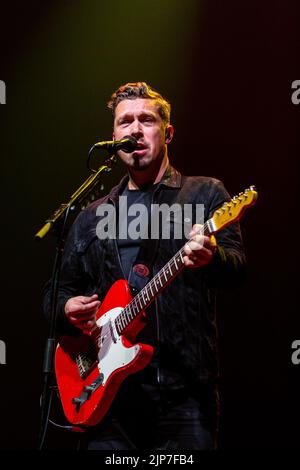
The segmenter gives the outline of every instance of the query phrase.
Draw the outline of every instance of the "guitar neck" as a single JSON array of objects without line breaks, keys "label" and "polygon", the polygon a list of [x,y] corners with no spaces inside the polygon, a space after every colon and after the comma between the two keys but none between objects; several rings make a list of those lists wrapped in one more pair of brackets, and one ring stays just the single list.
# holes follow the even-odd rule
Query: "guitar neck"
[{"label": "guitar neck", "polygon": [[[132,300],[116,318],[115,323],[116,329],[120,335],[125,329],[143,310],[147,308],[160,293],[181,271],[184,267],[184,262],[183,258],[185,255],[183,246],[153,278]],[[256,201],[257,197],[257,193],[254,186],[250,186],[250,188],[241,193],[237,196],[234,196],[229,202],[225,202],[220,208],[215,211],[213,215],[200,229],[198,233],[209,236],[224,228],[235,221],[239,220],[246,208],[252,206]]]},{"label": "guitar neck", "polygon": [[[185,255],[183,246],[161,269],[131,301],[118,316],[115,320],[116,327],[119,334],[121,334],[125,329],[141,312],[147,308],[168,284],[172,282],[175,277],[181,272],[184,267],[184,262],[183,258]],[[212,222],[210,218],[201,228],[199,234],[209,235],[213,233]]]}]

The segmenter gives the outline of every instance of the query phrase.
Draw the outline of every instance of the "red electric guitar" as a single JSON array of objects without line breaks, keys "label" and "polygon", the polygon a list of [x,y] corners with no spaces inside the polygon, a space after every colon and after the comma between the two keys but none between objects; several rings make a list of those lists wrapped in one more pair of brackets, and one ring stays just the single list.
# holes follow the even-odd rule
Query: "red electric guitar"
[{"label": "red electric guitar", "polygon": [[[153,352],[153,347],[142,343],[135,343],[135,339],[138,333],[145,325],[144,319],[145,315],[144,311],[169,283],[180,273],[184,266],[183,258],[184,254],[183,246],[140,292],[132,299],[127,280],[117,280],[109,290],[96,315],[97,324],[90,334],[82,334],[78,337],[63,336],[60,340],[56,350],[55,361],[55,372],[63,408],[66,418],[75,425],[84,426],[92,426],[100,422],[108,410],[121,384],[126,377],[142,369],[150,362]],[[228,202],[224,203],[202,227],[201,232],[205,235],[211,235],[230,224],[239,219],[246,208],[254,204],[257,198],[256,189],[252,186]]]}]

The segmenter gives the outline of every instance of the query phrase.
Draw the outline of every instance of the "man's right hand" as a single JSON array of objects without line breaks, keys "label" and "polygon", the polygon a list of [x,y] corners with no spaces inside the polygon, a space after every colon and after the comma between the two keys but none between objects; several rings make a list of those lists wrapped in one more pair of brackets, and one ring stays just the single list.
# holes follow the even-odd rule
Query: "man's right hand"
[{"label": "man's right hand", "polygon": [[70,323],[84,331],[89,331],[95,326],[96,322],[96,314],[99,308],[101,303],[98,299],[98,295],[95,294],[90,297],[84,296],[79,296],[73,297],[68,300],[65,305],[65,313]]}]

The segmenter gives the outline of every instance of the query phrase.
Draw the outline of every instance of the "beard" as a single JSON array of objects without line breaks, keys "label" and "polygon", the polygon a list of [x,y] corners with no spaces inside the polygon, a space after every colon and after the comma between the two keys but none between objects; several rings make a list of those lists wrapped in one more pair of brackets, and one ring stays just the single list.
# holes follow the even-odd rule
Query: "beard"
[{"label": "beard", "polygon": [[138,156],[133,156],[132,159],[132,165],[130,165],[130,167],[132,170],[139,171],[146,171],[154,162],[149,159],[148,160],[140,157]]},{"label": "beard", "polygon": [[162,149],[160,154],[153,159],[152,155],[147,155],[147,154],[142,156],[136,155],[132,155],[130,159],[129,164],[127,164],[129,170],[137,171],[139,172],[146,171],[151,168],[152,169],[160,167],[162,161],[164,156],[164,149]]}]

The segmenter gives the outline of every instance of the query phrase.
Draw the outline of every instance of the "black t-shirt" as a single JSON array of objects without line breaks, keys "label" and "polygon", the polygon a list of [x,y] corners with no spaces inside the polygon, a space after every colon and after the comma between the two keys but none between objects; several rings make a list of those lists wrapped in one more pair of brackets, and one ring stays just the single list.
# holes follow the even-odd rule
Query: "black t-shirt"
[{"label": "black t-shirt", "polygon": [[[121,196],[126,197],[126,200],[122,199],[122,204],[127,203],[127,211],[121,209],[119,204],[119,222],[117,243],[124,273],[130,284],[130,275],[132,266],[137,256],[142,240],[140,231],[144,228],[149,236],[150,230],[150,221],[152,197],[157,185],[153,185],[144,189],[135,190],[131,190],[126,187]],[[142,225],[136,223],[137,219],[143,219]],[[137,234],[139,231],[139,236],[137,238],[131,236]],[[134,204],[139,204],[140,206],[133,207]],[[133,215],[129,215],[130,209]],[[125,213],[127,217],[124,217]]]}]

